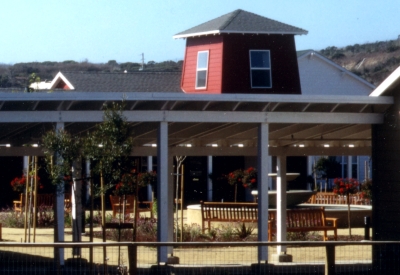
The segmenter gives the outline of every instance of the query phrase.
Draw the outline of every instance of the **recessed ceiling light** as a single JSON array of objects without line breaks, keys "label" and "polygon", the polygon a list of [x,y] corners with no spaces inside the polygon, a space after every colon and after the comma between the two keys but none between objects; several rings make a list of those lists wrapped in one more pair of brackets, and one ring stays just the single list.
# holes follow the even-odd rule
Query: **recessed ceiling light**
[{"label": "recessed ceiling light", "polygon": [[330,147],[330,145],[328,144],[324,144],[324,147]]}]

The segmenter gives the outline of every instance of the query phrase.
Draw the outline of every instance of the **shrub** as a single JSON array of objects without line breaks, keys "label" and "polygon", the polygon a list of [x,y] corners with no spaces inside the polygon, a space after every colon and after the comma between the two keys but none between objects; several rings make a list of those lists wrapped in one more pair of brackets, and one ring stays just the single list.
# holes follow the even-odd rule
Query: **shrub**
[{"label": "shrub", "polygon": [[245,223],[238,223],[238,226],[235,228],[234,229],[235,234],[242,240],[244,240],[251,236],[254,230],[254,227],[251,225],[247,225],[247,227]]},{"label": "shrub", "polygon": [[1,222],[3,227],[16,228],[24,228],[24,215],[22,214],[18,214],[11,208],[6,208],[8,209],[3,209],[1,214],[0,217],[0,224]]},{"label": "shrub", "polygon": [[38,207],[38,213],[37,226],[40,227],[48,227],[54,225],[54,213],[52,207],[53,206],[48,206],[42,205]]}]

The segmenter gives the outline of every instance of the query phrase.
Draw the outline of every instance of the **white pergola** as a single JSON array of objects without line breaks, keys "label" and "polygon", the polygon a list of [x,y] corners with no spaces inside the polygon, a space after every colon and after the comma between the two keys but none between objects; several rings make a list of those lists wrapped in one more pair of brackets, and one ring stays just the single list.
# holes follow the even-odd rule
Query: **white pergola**
[{"label": "white pergola", "polygon": [[[154,92],[150,93],[127,93],[81,92],[66,91],[47,93],[0,93],[0,144],[11,144],[11,147],[0,147],[0,156],[12,156],[43,155],[42,149],[23,145],[38,143],[45,132],[55,127],[62,128],[74,135],[84,135],[103,119],[102,105],[108,102],[125,100],[126,108],[124,114],[132,127],[135,146],[132,152],[133,156],[158,156],[158,166],[158,215],[159,241],[172,241],[173,232],[173,194],[172,169],[173,155],[197,156],[257,156],[259,176],[258,192],[259,196],[259,218],[258,229],[260,241],[267,241],[268,213],[268,178],[269,156],[278,156],[278,194],[280,198],[277,208],[278,214],[278,241],[284,240],[285,200],[282,196],[285,192],[286,184],[279,184],[286,181],[286,156],[333,155],[371,155],[371,124],[383,124],[385,111],[394,103],[393,97],[274,95],[223,94],[217,95]],[[158,252],[158,261],[166,263],[170,247],[161,247]],[[259,247],[259,262],[268,260],[267,247]],[[215,143],[217,147],[209,146]]]}]

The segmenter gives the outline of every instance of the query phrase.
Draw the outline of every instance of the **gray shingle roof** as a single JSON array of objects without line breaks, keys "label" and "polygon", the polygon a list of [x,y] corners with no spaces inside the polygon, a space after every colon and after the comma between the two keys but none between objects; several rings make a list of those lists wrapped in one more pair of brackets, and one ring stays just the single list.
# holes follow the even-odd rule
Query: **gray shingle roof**
[{"label": "gray shingle roof", "polygon": [[269,34],[308,34],[306,30],[289,25],[252,13],[239,9],[219,17],[179,33],[174,36],[174,38],[182,38],[208,34],[225,33],[246,33]]},{"label": "gray shingle roof", "polygon": [[62,72],[62,73],[74,87],[74,91],[85,92],[178,92],[182,92],[180,86],[181,76],[181,72],[146,72],[124,73],[99,73],[77,72]]}]

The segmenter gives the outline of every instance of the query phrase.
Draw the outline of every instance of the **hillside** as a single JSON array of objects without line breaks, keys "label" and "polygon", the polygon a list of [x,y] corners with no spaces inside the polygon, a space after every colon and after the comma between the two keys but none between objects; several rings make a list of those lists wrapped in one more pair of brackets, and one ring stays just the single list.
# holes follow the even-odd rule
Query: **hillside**
[{"label": "hillside", "polygon": [[377,86],[391,73],[398,67],[400,66],[400,40],[383,41],[373,43],[359,44],[351,45],[343,48],[331,47],[318,51],[322,54],[348,70],[358,75],[373,84]]},{"label": "hillside", "polygon": [[[182,60],[177,62],[171,61],[158,62],[150,61],[145,64],[132,62],[118,63],[114,60],[111,60],[106,63],[99,64],[91,63],[87,61],[79,62],[69,60],[61,62],[53,62],[49,61],[43,62],[36,62],[18,63],[11,65],[0,64],[0,88],[19,87],[26,87],[29,83],[29,78],[33,73],[42,80],[50,80],[60,71],[78,71],[101,72],[135,72],[143,70],[146,71],[181,71],[183,62]],[[400,65],[400,39],[396,40],[383,41],[372,43],[359,44],[351,45],[341,48],[333,46],[323,49],[318,52],[371,83],[377,86],[392,72]]]}]

